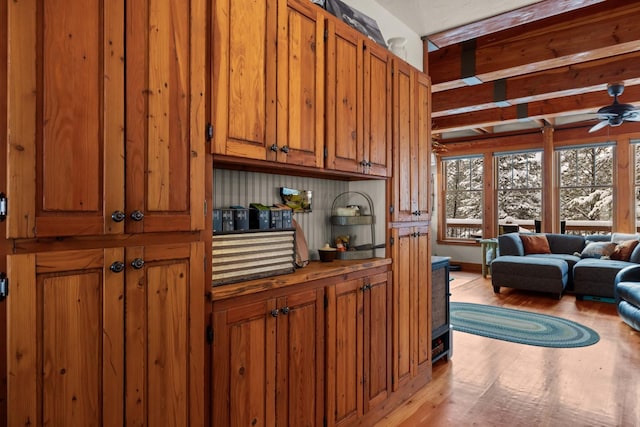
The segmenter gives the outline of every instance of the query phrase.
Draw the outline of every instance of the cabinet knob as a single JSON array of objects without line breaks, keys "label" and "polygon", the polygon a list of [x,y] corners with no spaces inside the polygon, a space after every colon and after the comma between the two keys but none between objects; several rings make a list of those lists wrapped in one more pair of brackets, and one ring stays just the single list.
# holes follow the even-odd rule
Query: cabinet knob
[{"label": "cabinet knob", "polygon": [[114,211],[111,215],[112,220],[115,222],[122,222],[125,218],[125,214],[123,211],[117,210],[118,211]]},{"label": "cabinet knob", "polygon": [[125,265],[123,262],[119,261],[115,261],[109,266],[110,270],[115,273],[119,273],[123,271],[125,267]]},{"label": "cabinet knob", "polygon": [[285,145],[286,146],[284,146],[280,149],[282,152],[286,154],[289,153],[289,147]]},{"label": "cabinet knob", "polygon": [[144,214],[139,210],[135,210],[135,211],[131,213],[130,217],[135,221],[140,221],[144,218]]},{"label": "cabinet knob", "polygon": [[135,269],[139,269],[143,268],[144,264],[145,264],[144,260],[140,258],[136,258],[131,262],[131,266]]},{"label": "cabinet knob", "polygon": [[278,147],[277,144],[274,143],[274,144],[270,146],[270,150],[274,152],[277,152],[278,151]]},{"label": "cabinet knob", "polygon": [[275,309],[272,309],[270,313],[272,317],[277,317],[279,313],[279,310]]},{"label": "cabinet knob", "polygon": [[418,216],[422,215],[421,214],[421,211],[419,210],[417,210],[413,212],[413,215]]},{"label": "cabinet knob", "polygon": [[286,306],[281,309],[280,310],[281,313],[285,315],[287,315],[289,313],[290,309],[288,306]]}]

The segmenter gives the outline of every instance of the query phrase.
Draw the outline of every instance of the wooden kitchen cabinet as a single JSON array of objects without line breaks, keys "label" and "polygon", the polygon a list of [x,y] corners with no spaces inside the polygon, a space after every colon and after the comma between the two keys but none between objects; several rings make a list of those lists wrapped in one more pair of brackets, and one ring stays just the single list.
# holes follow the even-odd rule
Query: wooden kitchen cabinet
[{"label": "wooden kitchen cabinet", "polygon": [[327,155],[326,168],[383,177],[390,176],[392,168],[391,159],[392,115],[391,80],[391,56],[388,51],[365,37],[360,33],[333,18],[328,18],[327,23],[326,109],[327,133]]},{"label": "wooden kitchen cabinet", "polygon": [[256,295],[221,301],[213,303],[213,352],[212,425],[287,425],[291,426],[306,425],[322,426],[324,411],[324,289],[321,285],[285,292],[269,292],[261,297]]},{"label": "wooden kitchen cabinet", "polygon": [[431,377],[431,292],[429,284],[430,265],[429,242],[430,237],[428,224],[421,226],[410,226],[393,228],[391,233],[393,241],[392,250],[393,268],[393,330],[394,334],[393,347],[393,358],[394,390],[400,389],[416,377],[421,376],[423,381],[428,381]]},{"label": "wooden kitchen cabinet", "polygon": [[393,128],[393,174],[394,178],[392,189],[392,221],[427,221],[430,216],[430,157],[431,153],[430,84],[428,76],[416,70],[406,63],[396,58],[394,64],[393,97],[394,101]]},{"label": "wooden kitchen cabinet", "polygon": [[197,425],[203,422],[202,398],[204,394],[203,361],[204,311],[202,266],[204,254],[202,243],[124,248],[107,248],[31,253],[8,256],[8,275],[11,279],[11,294],[6,301],[8,313],[8,425],[92,425],[121,426],[124,420],[128,425]]},{"label": "wooden kitchen cabinet", "polygon": [[383,404],[391,394],[392,383],[391,372],[391,321],[392,315],[391,296],[392,290],[390,272],[382,271],[365,277],[342,281],[327,289],[327,395],[327,425],[331,426],[352,425],[363,420],[366,415]]},{"label": "wooden kitchen cabinet", "polygon": [[283,0],[273,1],[223,0],[214,2],[212,46],[213,54],[212,95],[214,139],[211,150],[216,154],[312,167],[323,167],[324,125],[324,12],[312,3],[296,0]]},{"label": "wooden kitchen cabinet", "polygon": [[114,2],[53,0],[44,2],[13,2],[8,5],[9,65],[8,69],[7,196],[8,201],[7,238],[117,234],[125,232],[192,230],[204,228],[204,138],[205,42],[201,37],[206,27],[203,0],[182,1]]}]

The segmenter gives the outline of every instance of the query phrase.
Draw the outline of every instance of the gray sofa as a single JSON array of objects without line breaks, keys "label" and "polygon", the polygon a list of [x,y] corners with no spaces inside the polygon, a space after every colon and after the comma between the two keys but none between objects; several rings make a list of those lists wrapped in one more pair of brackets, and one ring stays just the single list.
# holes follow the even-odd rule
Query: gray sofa
[{"label": "gray sofa", "polygon": [[[615,297],[615,280],[617,273],[625,267],[640,264],[640,246],[637,242],[640,235],[632,234],[614,233],[610,235],[600,235],[582,236],[559,234],[508,233],[498,237],[499,256],[494,259],[491,264],[492,285],[497,294],[502,287],[548,292],[560,297],[567,291],[572,291],[579,300],[586,296],[611,299]],[[532,239],[540,243],[542,237],[549,246],[539,251],[544,253],[530,253]]]}]

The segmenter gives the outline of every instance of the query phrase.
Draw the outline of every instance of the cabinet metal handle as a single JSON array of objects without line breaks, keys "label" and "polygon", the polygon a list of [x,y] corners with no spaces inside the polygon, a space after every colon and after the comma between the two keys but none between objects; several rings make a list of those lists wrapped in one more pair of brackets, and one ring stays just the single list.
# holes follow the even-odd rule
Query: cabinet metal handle
[{"label": "cabinet metal handle", "polygon": [[413,212],[413,215],[418,216],[422,215],[421,214],[421,211],[419,210],[417,210]]},{"label": "cabinet metal handle", "polygon": [[135,210],[135,211],[131,213],[130,217],[135,221],[140,221],[144,218],[144,214],[139,210]]},{"label": "cabinet metal handle", "polygon": [[277,317],[279,313],[279,310],[275,309],[272,309],[270,313],[272,317]]},{"label": "cabinet metal handle", "polygon": [[285,145],[286,146],[284,146],[280,149],[282,152],[286,154],[289,153],[289,147]]},{"label": "cabinet metal handle", "polygon": [[140,258],[136,258],[131,262],[131,266],[135,269],[139,269],[143,268],[144,264],[145,264],[144,260]]},{"label": "cabinet metal handle", "polygon": [[271,145],[270,149],[271,151],[276,152],[278,151],[278,147],[277,144],[273,143],[275,144]]},{"label": "cabinet metal handle", "polygon": [[282,314],[287,315],[289,313],[290,309],[288,306],[286,306],[282,308],[281,307],[280,311]]},{"label": "cabinet metal handle", "polygon": [[125,267],[125,265],[123,262],[119,261],[115,261],[109,266],[110,270],[115,273],[119,273],[123,271]]},{"label": "cabinet metal handle", "polygon": [[114,211],[111,215],[112,220],[115,222],[122,222],[125,218],[125,214],[123,211],[117,210],[118,211]]}]

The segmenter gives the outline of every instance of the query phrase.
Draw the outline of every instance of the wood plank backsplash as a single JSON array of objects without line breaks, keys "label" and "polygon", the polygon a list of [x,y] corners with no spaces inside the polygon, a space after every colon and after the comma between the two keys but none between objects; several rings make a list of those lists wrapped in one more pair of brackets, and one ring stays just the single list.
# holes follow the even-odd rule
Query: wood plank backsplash
[{"label": "wood plank backsplash", "polygon": [[[330,225],[331,207],[336,196],[355,187],[357,191],[367,191],[373,196],[380,193],[384,194],[384,181],[365,181],[356,183],[344,181],[261,173],[219,169],[214,169],[214,208],[224,208],[234,205],[239,205],[247,207],[254,202],[269,205],[281,202],[279,191],[281,187],[285,187],[313,191],[312,204],[312,213],[294,213],[294,219],[301,225],[306,237],[312,259],[317,259],[317,249],[329,241],[331,230]],[[377,214],[384,213],[384,205],[375,206]],[[382,242],[385,234],[377,234],[376,241]],[[384,217],[377,219],[378,224],[384,224]],[[384,196],[380,198],[375,196],[374,200],[384,200]]]}]

